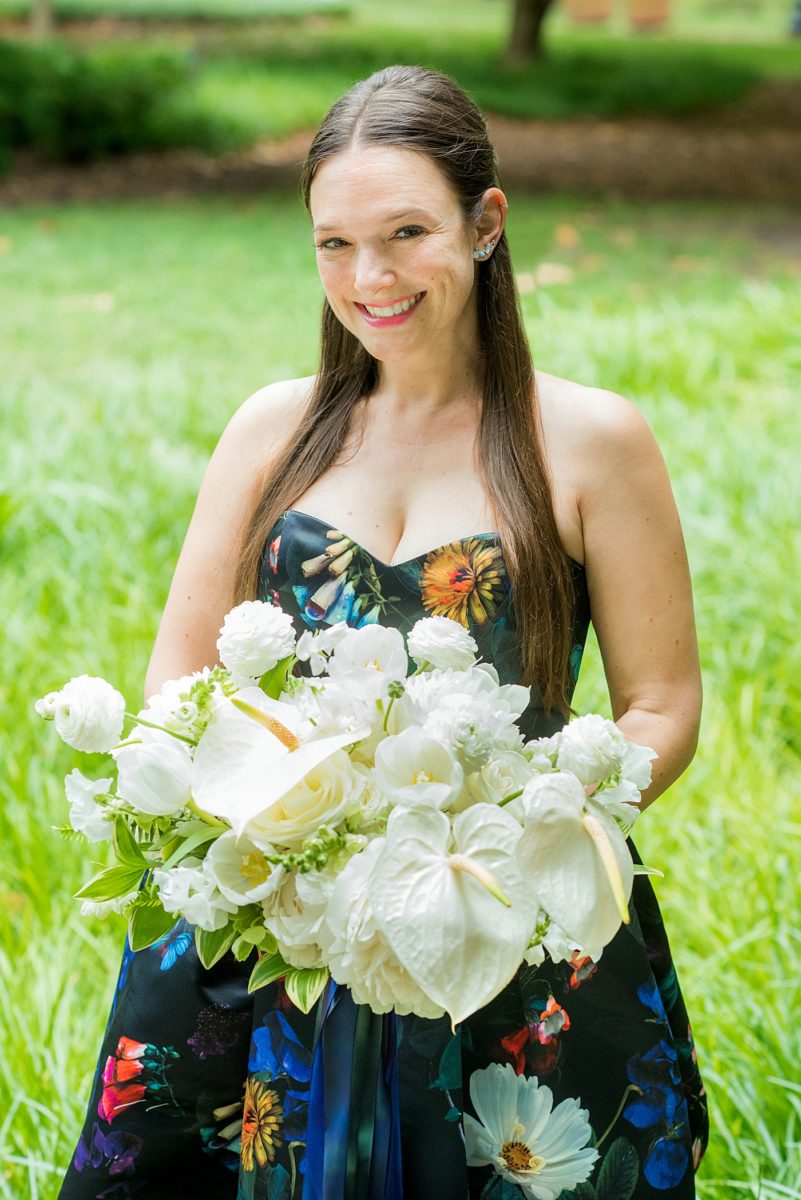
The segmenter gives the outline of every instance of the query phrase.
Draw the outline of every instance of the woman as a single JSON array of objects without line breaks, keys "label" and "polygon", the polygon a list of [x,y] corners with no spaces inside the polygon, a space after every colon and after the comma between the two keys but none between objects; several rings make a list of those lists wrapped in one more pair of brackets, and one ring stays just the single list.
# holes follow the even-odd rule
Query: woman
[{"label": "woman", "polygon": [[[599,640],[615,719],[626,736],[659,751],[647,805],[682,773],[695,751],[701,694],[689,575],[680,527],[664,464],[646,423],[627,400],[533,370],[517,304],[505,227],[508,206],[481,114],[449,78],[418,67],[391,67],[354,86],[328,113],[310,149],[302,180],[325,297],[320,372],[314,377],[269,386],[250,398],[233,417],[213,454],[178,564],[148,670],[146,696],[170,679],[215,663],[221,617],[237,600],[255,596],[280,603],[302,627],[376,621],[406,629],[425,614],[444,614],[465,624],[502,679],[532,685],[532,702],[519,722],[527,738],[552,733],[566,720],[591,612]],[[565,1196],[681,1200],[694,1195],[693,1175],[706,1143],[705,1102],[683,1003],[651,883],[635,879],[634,916],[595,964],[587,958],[523,969],[498,998],[451,1034],[448,1022],[398,1017],[396,1028],[403,1188],[407,1200]],[[339,1197],[344,1193],[319,1174],[313,1145],[357,1144],[363,1132],[357,1087],[346,1112],[333,1081],[360,1077],[359,1047],[345,1037],[331,1053],[327,1117],[310,1093],[315,1017],[295,1010],[280,984],[246,995],[250,964],[225,959],[209,972],[200,968],[186,927],[181,923],[155,947],[125,956],[86,1125],[61,1197]],[[486,1104],[474,1106],[479,1071],[493,1063],[511,1064],[502,1078],[541,1109],[539,1122],[509,1121],[509,1096],[490,1097],[499,1124],[494,1151],[465,1136],[463,1114],[489,1121]],[[345,1194],[378,1200],[385,1195],[374,1114],[372,1133]],[[565,1100],[581,1111],[593,1169],[574,1170],[583,1153],[548,1106]]]}]

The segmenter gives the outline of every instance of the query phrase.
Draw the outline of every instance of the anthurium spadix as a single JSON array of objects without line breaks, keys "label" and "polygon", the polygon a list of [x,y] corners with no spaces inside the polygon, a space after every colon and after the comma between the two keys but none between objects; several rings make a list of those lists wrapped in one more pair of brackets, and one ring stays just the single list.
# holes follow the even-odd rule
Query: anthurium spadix
[{"label": "anthurium spadix", "polygon": [[524,885],[515,860],[515,847],[522,830],[518,822],[497,806],[480,803],[454,817],[452,831],[447,815],[429,806],[396,807],[389,817],[385,846],[368,879],[368,894],[379,928],[404,968],[432,1001],[448,1012],[454,1025],[490,1001],[511,980],[521,962],[536,921],[537,905]]},{"label": "anthurium spadix", "polygon": [[625,840],[614,819],[601,804],[588,797],[577,777],[567,771],[537,776],[527,784],[520,799],[524,827],[516,849],[517,861],[523,878],[534,882],[543,908],[556,923],[592,957],[596,957],[629,918],[627,903],[633,883],[633,863]]},{"label": "anthurium spadix", "polygon": [[192,796],[198,809],[227,821],[237,834],[241,834],[250,821],[266,811],[304,778],[307,774],[337,751],[367,736],[369,729],[356,729],[345,733],[299,742],[296,734],[301,716],[293,706],[269,698],[257,688],[244,688],[227,702],[219,705],[196,748],[192,776]]}]

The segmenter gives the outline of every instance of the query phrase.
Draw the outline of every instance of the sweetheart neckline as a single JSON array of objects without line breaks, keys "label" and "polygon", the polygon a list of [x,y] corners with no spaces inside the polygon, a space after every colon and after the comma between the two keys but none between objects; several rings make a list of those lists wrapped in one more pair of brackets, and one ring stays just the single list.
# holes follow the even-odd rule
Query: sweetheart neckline
[{"label": "sweetheart neckline", "polygon": [[[393,570],[415,563],[454,544],[460,545],[472,538],[493,538],[502,551],[502,546],[499,531],[488,531],[469,534],[432,548],[422,553],[396,563],[388,563],[376,556],[344,530],[334,525],[329,521],[297,508],[290,508],[283,511],[282,517],[292,514],[299,515],[329,529],[335,529],[371,558],[376,563],[384,569]],[[568,555],[570,562],[584,572],[584,564]]]}]

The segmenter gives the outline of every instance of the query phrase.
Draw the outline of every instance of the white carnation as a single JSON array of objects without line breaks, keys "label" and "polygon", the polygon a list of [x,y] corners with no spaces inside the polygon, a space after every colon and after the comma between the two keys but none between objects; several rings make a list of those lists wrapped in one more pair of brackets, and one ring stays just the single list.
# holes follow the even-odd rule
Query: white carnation
[{"label": "white carnation", "polygon": [[221,894],[207,863],[194,858],[187,858],[179,865],[168,870],[154,869],[153,877],[162,905],[166,912],[182,916],[190,923],[207,932],[217,931],[227,924],[230,916],[237,911],[237,905]]},{"label": "white carnation", "polygon": [[259,600],[242,602],[226,614],[217,645],[221,661],[226,668],[237,675],[252,679],[260,678],[264,673],[272,669],[279,661],[292,653],[295,647],[295,633],[291,616],[276,606]]},{"label": "white carnation", "polygon": [[599,784],[620,772],[626,748],[626,740],[621,730],[611,721],[597,714],[589,714],[568,722],[561,731],[557,757],[558,770],[573,772],[585,787]]},{"label": "white carnation", "polygon": [[395,1009],[400,1015],[415,1014],[422,1017],[435,1018],[442,1016],[444,1010],[433,1003],[407,973],[378,928],[368,896],[367,881],[386,841],[379,837],[351,859],[337,877],[330,898],[320,936],[331,975],[336,982],[349,987],[357,1004],[367,1004],[377,1014]]},{"label": "white carnation", "polygon": [[433,616],[419,619],[410,630],[407,639],[408,653],[420,665],[426,662],[435,668],[465,670],[474,664],[478,646],[471,634],[458,622],[443,616]]},{"label": "white carnation", "polygon": [[97,842],[112,839],[112,824],[105,816],[106,810],[97,803],[96,798],[98,794],[108,793],[113,781],[110,777],[94,781],[87,778],[76,768],[65,779],[66,795],[70,805],[69,823],[75,831],[82,832],[90,841]]},{"label": "white carnation", "polygon": [[125,698],[103,678],[84,675],[72,678],[59,692],[52,692],[35,703],[36,713],[47,719],[55,720],[57,731],[65,743],[82,752],[109,752],[120,740],[124,723]]}]

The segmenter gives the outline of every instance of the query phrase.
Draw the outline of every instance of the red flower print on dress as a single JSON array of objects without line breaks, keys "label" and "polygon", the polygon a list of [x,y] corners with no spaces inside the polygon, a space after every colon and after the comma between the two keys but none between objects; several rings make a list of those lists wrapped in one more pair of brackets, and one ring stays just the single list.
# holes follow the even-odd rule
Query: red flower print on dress
[{"label": "red flower print on dress", "polygon": [[517,1074],[522,1075],[527,1067],[530,1072],[543,1078],[552,1071],[559,1057],[559,1036],[570,1028],[570,1020],[567,1013],[550,993],[545,1008],[539,1012],[538,1018],[501,1039],[500,1046]]},{"label": "red flower print on dress", "polygon": [[163,1102],[168,1099],[177,1106],[166,1076],[166,1068],[179,1056],[172,1047],[159,1047],[141,1042],[123,1035],[118,1041],[115,1054],[108,1057],[102,1072],[103,1089],[98,1104],[98,1115],[110,1123],[125,1110],[151,1096]]},{"label": "red flower print on dress", "polygon": [[575,990],[594,975],[597,970],[597,964],[588,956],[581,956],[578,951],[575,950],[569,964],[572,968],[572,973],[567,985],[571,990]]}]

